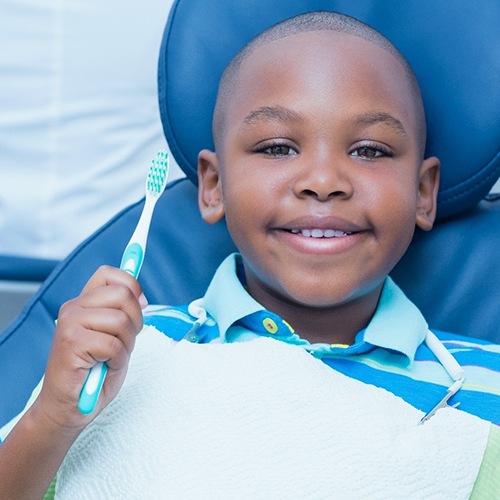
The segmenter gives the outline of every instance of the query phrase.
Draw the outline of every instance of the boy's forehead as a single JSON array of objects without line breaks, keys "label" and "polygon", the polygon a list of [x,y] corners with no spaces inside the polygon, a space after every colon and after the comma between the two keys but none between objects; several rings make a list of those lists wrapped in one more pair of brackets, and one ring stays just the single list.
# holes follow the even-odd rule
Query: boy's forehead
[{"label": "boy's forehead", "polygon": [[274,39],[264,40],[253,48],[248,54],[247,59],[261,50],[267,52],[276,48],[281,51],[284,48],[289,48],[292,50],[296,50],[307,45],[316,45],[318,41],[329,46],[331,51],[340,50],[344,43],[350,44],[357,40],[363,45],[366,43],[376,46],[376,44],[368,40],[347,32],[324,29],[317,29],[317,30],[297,32],[288,34]]},{"label": "boy's forehead", "polygon": [[[341,61],[341,65],[337,68],[337,75],[347,74],[354,66],[364,62],[367,69],[389,72],[400,75],[404,74],[404,70],[400,62],[386,50],[370,41],[351,34],[329,30],[317,30],[298,33],[265,42],[252,50],[240,66],[239,74],[235,81],[235,87],[247,87],[245,83],[250,82],[248,73],[259,72],[267,73],[272,69],[284,70],[286,66],[300,66],[301,70],[309,70],[313,73],[321,74],[329,70],[326,63],[336,60]],[[318,64],[318,59],[322,60],[326,64]],[[311,65],[307,64],[311,60]]]},{"label": "boy's forehead", "polygon": [[[260,98],[279,96],[281,87],[295,85],[299,79],[313,86],[323,79],[335,90],[337,83],[351,79],[357,87],[358,94],[364,90],[373,91],[379,95],[381,105],[388,104],[395,106],[399,100],[402,108],[410,109],[411,120],[418,134],[420,128],[418,105],[403,65],[390,52],[370,41],[351,34],[329,30],[321,30],[297,33],[262,43],[253,49],[241,63],[232,81],[232,87],[226,95],[225,113],[233,117],[243,111],[254,95]],[[353,99],[358,95],[353,91]]]},{"label": "boy's forehead", "polygon": [[[409,102],[413,101],[401,63],[390,53],[372,42],[351,34],[327,30],[298,33],[266,42],[254,48],[242,63],[233,81],[232,106],[238,108],[253,95],[265,96],[267,92],[271,94],[279,93],[281,87],[294,85],[305,93],[320,81],[331,86],[333,93],[339,83],[348,80],[356,80],[356,84],[361,90],[380,90],[384,87],[390,91],[378,92],[383,105],[383,96],[398,94],[404,94]],[[364,78],[356,78],[363,73]]]}]

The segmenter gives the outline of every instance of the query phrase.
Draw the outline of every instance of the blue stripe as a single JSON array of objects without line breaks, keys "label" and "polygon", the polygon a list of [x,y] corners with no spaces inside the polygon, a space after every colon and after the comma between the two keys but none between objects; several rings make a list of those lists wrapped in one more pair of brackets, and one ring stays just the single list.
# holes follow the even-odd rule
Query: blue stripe
[{"label": "blue stripe", "polygon": [[451,352],[460,365],[464,366],[478,366],[496,373],[500,372],[499,362],[500,358],[498,354],[492,352],[484,351],[476,352],[478,351],[453,351]]},{"label": "blue stripe", "polygon": [[189,330],[192,325],[180,319],[176,318],[155,315],[153,316],[144,317],[144,326],[152,326],[169,337],[176,341],[180,341]]},{"label": "blue stripe", "polygon": [[[421,411],[428,412],[437,404],[444,395],[446,388],[437,384],[416,380],[404,375],[379,370],[364,364],[354,358],[346,358],[322,358],[324,363],[347,376],[385,389],[398,396]],[[460,402],[460,409],[500,425],[500,397],[487,393],[462,389],[448,401],[450,405]]]},{"label": "blue stripe", "polygon": [[[152,326],[168,337],[176,341],[181,341],[194,325],[194,321],[187,311],[187,307],[178,307],[176,308],[166,308],[158,309],[148,312],[144,315],[143,322],[145,326]],[[201,343],[208,343],[220,336],[219,330],[216,324],[204,324],[196,331],[201,339]]]}]

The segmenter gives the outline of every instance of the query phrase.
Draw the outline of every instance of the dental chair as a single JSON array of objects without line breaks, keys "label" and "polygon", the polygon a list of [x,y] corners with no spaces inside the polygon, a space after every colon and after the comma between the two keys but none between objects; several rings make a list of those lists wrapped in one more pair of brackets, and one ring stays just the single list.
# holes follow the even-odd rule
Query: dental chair
[{"label": "dental chair", "polygon": [[0,255],[0,331],[4,329],[13,318],[19,313],[23,306],[27,301],[38,289],[58,263],[56,260],[37,258],[33,258],[11,255]]},{"label": "dental chair", "polygon": [[[202,295],[219,263],[235,248],[228,235],[224,222],[211,226],[203,224],[197,209],[196,170],[198,150],[212,147],[211,118],[219,78],[227,62],[253,36],[271,24],[308,10],[335,10],[354,16],[378,29],[396,44],[412,64],[420,81],[427,111],[428,131],[427,154],[441,158],[442,170],[437,223],[430,233],[417,232],[408,252],[392,273],[394,279],[423,312],[432,328],[500,343],[500,313],[498,289],[500,281],[500,199],[489,194],[500,173],[500,92],[500,4],[494,0],[457,0],[452,4],[435,0],[404,2],[397,0],[256,0],[249,2],[234,0],[177,0],[173,6],[165,31],[160,51],[158,76],[159,102],[165,135],[171,151],[187,177],[170,183],[157,206],[152,222],[145,261],[139,280],[150,303],[178,304],[190,301]],[[119,266],[122,252],[136,225],[144,200],[127,207],[85,241],[57,266],[16,318],[0,335],[0,426],[5,424],[22,409],[32,390],[43,374],[59,308],[65,301],[78,295],[86,281],[101,263]]]}]

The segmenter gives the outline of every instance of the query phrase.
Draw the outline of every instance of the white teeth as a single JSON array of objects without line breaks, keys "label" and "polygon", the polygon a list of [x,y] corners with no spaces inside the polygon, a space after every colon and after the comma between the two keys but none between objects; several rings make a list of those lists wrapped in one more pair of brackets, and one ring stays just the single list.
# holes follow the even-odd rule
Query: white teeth
[{"label": "white teeth", "polygon": [[295,234],[299,234],[305,237],[322,238],[327,238],[342,237],[351,234],[338,230],[329,229],[325,230],[319,229],[301,229],[303,230],[295,229],[291,229],[291,233]]}]

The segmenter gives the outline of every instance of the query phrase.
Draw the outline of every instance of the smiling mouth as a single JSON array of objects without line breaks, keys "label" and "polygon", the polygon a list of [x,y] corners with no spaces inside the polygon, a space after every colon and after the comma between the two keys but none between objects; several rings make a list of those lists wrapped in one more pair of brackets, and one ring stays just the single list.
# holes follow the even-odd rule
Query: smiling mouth
[{"label": "smiling mouth", "polygon": [[345,232],[340,230],[328,229],[322,230],[324,229],[293,229],[289,231],[293,234],[301,235],[301,236],[313,238],[340,238],[354,234],[351,232]]}]

